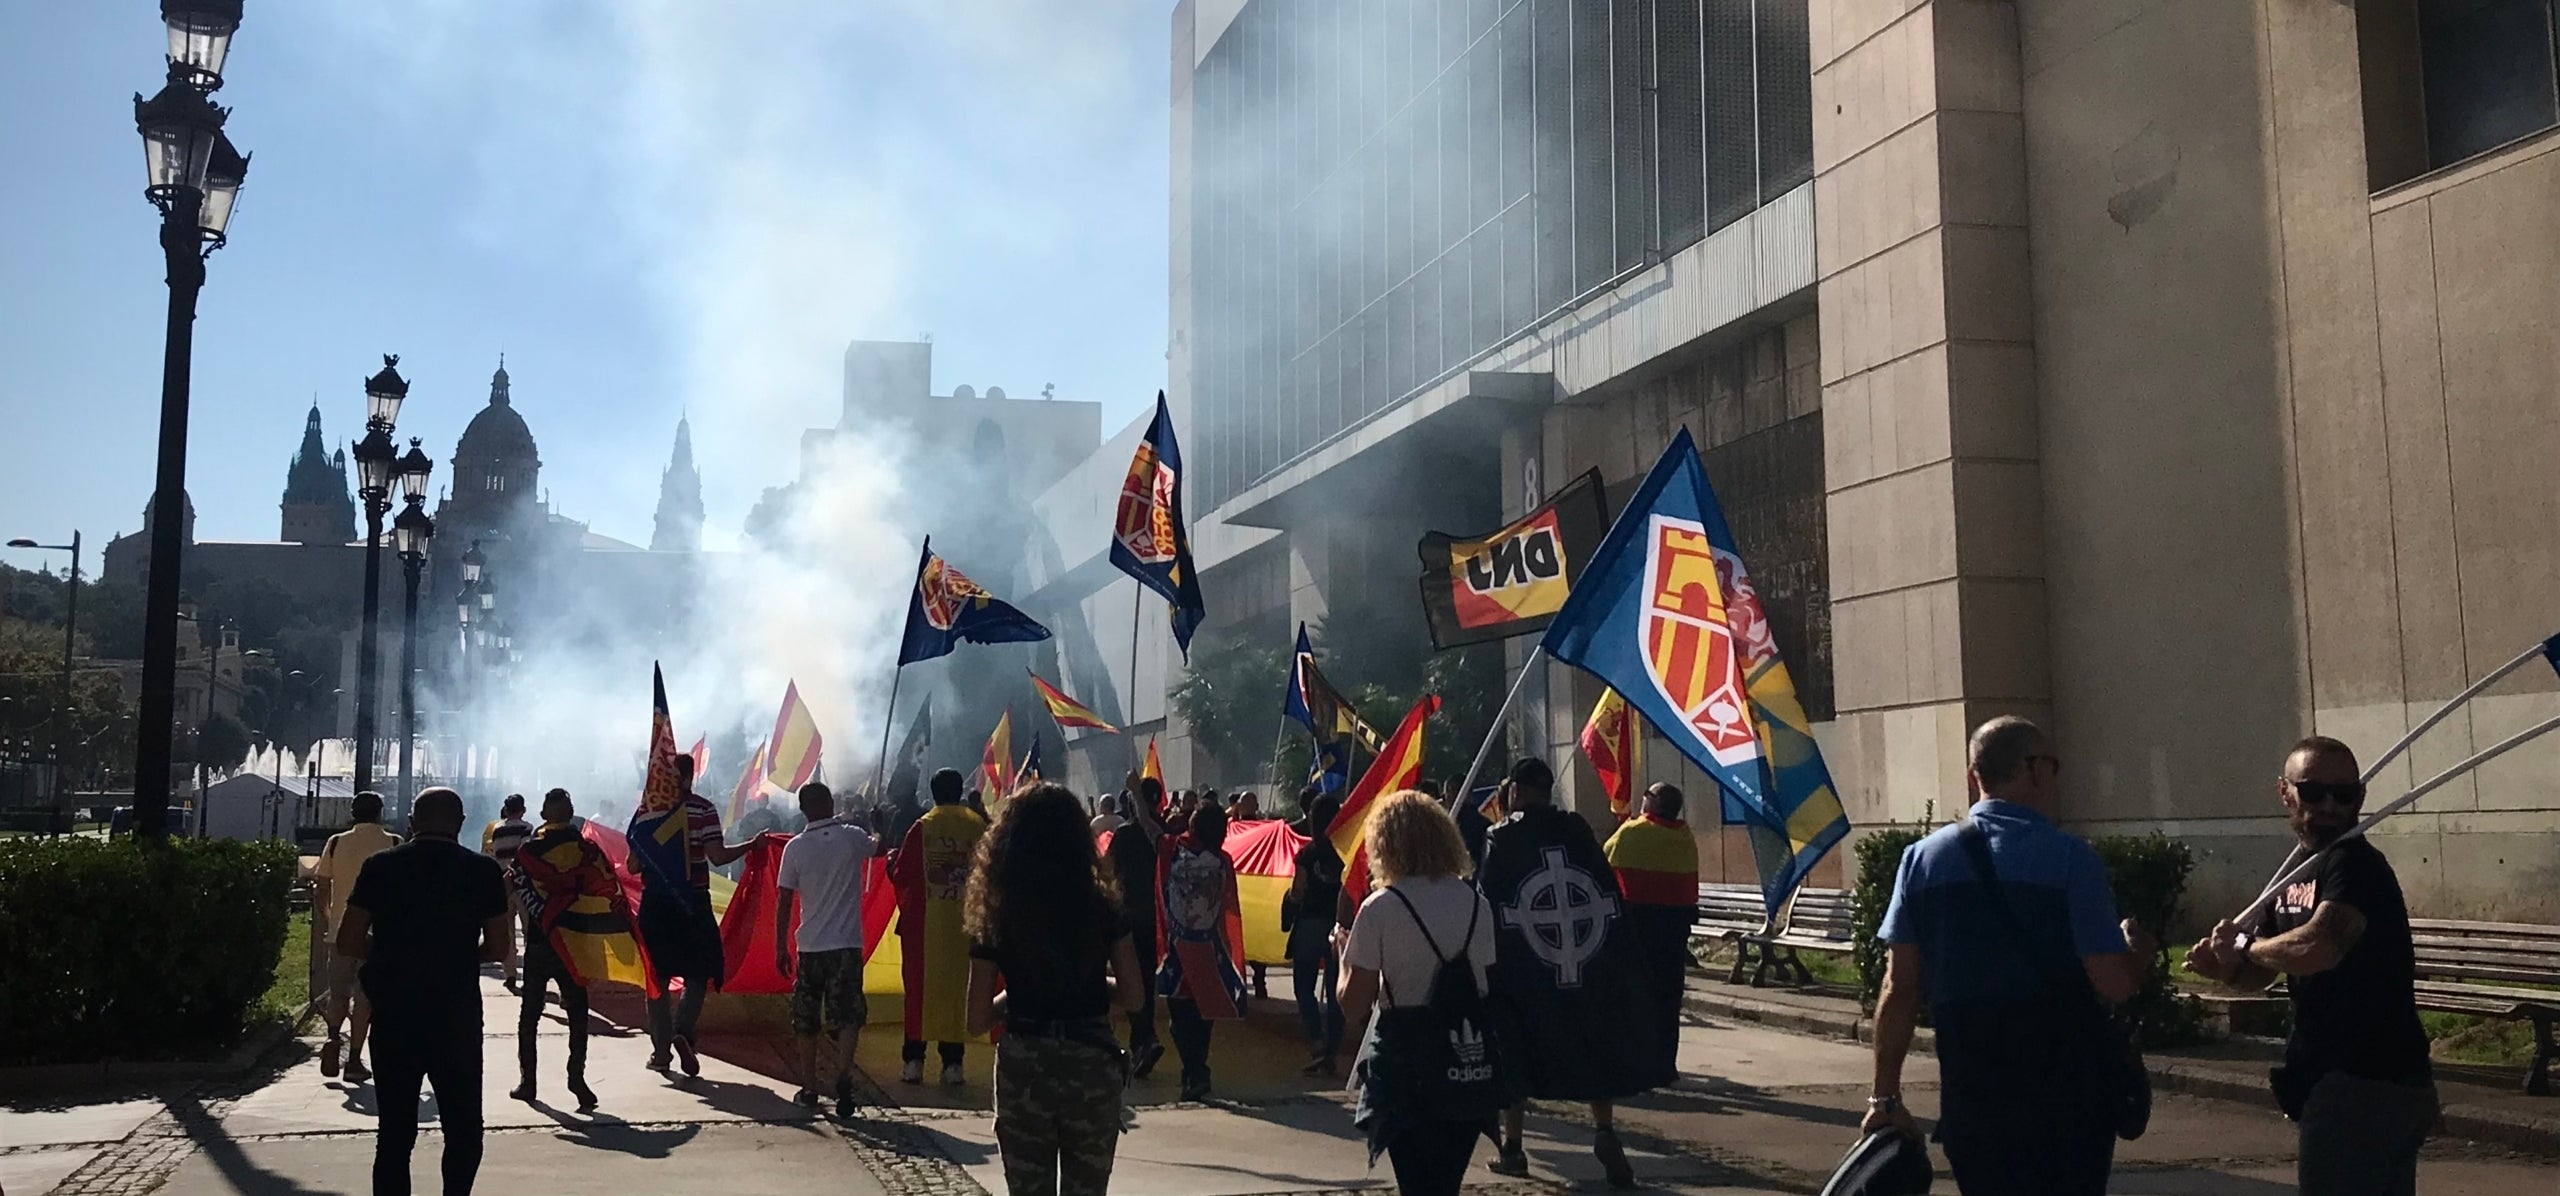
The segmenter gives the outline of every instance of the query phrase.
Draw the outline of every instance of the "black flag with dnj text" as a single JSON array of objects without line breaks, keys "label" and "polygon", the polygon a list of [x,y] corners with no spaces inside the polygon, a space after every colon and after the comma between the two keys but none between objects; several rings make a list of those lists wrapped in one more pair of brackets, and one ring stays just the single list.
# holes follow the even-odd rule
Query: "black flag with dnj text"
[{"label": "black flag with dnj text", "polygon": [[1532,512],[1501,528],[1469,539],[1427,531],[1417,546],[1422,565],[1421,594],[1434,648],[1441,650],[1533,632],[1546,627],[1563,602],[1585,559],[1603,541],[1609,525],[1605,494],[1596,468],[1573,480]]},{"label": "black flag with dnj text", "polygon": [[1489,830],[1478,885],[1496,919],[1498,936],[1490,982],[1506,1055],[1518,1070],[1516,1088],[1532,1099],[1585,1101],[1616,1099],[1671,1084],[1676,1080],[1676,1027],[1664,1015],[1651,983],[1650,964],[1626,926],[1624,902],[1613,870],[1589,825],[1579,815],[1549,806],[1517,811]]}]

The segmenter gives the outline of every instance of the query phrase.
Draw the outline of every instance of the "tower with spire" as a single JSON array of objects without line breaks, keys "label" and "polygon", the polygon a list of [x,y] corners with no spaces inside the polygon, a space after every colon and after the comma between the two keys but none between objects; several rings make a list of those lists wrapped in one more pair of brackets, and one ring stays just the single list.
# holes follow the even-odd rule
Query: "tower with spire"
[{"label": "tower with spire", "polygon": [[670,462],[662,477],[662,485],[650,547],[651,551],[692,553],[700,550],[704,514],[699,473],[693,458],[688,420],[680,417]]},{"label": "tower with spire", "polygon": [[287,483],[282,496],[280,540],[293,543],[343,545],[354,541],[358,534],[355,521],[356,510],[348,479],[344,449],[331,453],[323,436],[320,410],[315,402],[308,414],[303,439],[289,467]]}]

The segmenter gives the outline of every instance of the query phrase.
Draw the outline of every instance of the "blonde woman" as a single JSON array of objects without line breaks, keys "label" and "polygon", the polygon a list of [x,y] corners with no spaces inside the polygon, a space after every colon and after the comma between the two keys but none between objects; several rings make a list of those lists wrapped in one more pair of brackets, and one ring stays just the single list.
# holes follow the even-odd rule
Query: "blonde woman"
[{"label": "blonde woman", "polygon": [[1425,1055],[1436,1045],[1458,1038],[1491,1039],[1479,1016],[1496,942],[1496,918],[1468,880],[1472,864],[1452,818],[1439,802],[1415,790],[1389,794],[1370,812],[1365,839],[1372,889],[1350,926],[1335,933],[1343,970],[1337,994],[1346,1023],[1367,1025],[1353,1081],[1361,1093],[1355,1122],[1368,1131],[1372,1162],[1381,1150],[1389,1155],[1400,1193],[1455,1194],[1478,1138],[1492,1126],[1499,1099],[1498,1059],[1478,1054],[1484,1074],[1467,1083],[1443,1082],[1448,1069]]}]

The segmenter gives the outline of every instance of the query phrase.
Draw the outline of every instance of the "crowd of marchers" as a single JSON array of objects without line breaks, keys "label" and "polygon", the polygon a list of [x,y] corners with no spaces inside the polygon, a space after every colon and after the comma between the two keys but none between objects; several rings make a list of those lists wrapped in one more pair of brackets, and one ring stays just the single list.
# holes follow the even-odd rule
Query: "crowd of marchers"
[{"label": "crowd of marchers", "polygon": [[[1213,1030],[1249,1006],[1229,823],[1259,814],[1247,792],[1228,805],[1142,777],[1089,804],[1063,786],[1034,782],[989,804],[949,769],[930,778],[930,804],[895,833],[876,812],[841,818],[826,784],[807,784],[778,872],[773,963],[790,981],[798,1104],[853,1113],[853,1042],[865,1023],[863,893],[871,859],[886,854],[903,962],[902,1082],[923,1083],[929,1050],[958,1084],[968,1041],[994,1037],[995,1133],[1012,1193],[1101,1193],[1108,1186],[1132,1077],[1150,1073],[1172,1039],[1184,1101],[1210,1100]],[[1614,1187],[1635,1186],[1612,1103],[1673,1081],[1698,860],[1677,787],[1653,785],[1606,839],[1555,801],[1554,775],[1540,759],[1521,759],[1485,808],[1451,808],[1433,785],[1371,798],[1352,861],[1337,850],[1338,799],[1309,790],[1299,796],[1305,832],[1281,915],[1311,1076],[1348,1075],[1355,1123],[1406,1193],[1453,1193],[1483,1142],[1496,1174],[1526,1175],[1521,1116],[1531,1099],[1586,1106],[1593,1154]],[[1939,1115],[1932,1134],[1963,1193],[2103,1194],[2117,1140],[2142,1133],[2149,1092],[2118,1006],[2142,986],[2161,953],[2147,928],[2120,919],[2096,852],[2052,822],[2064,765],[2048,735],[2025,719],[1998,718],[1968,739],[1969,813],[1907,849],[1879,933],[1887,960],[1863,1128],[1886,1154],[1922,1150],[1923,1129],[1902,1102],[1903,1066],[1924,1006],[1937,1036]],[[314,871],[326,981],[323,1074],[375,1085],[378,1193],[406,1193],[422,1088],[436,1093],[447,1193],[468,1192],[480,1156],[480,963],[498,961],[520,1001],[517,1100],[537,1099],[537,1031],[555,989],[568,1020],[566,1090],[588,1110],[585,935],[610,936],[622,882],[563,789],[546,793],[536,822],[512,796],[475,851],[461,846],[461,799],[441,787],[419,795],[405,844],[382,825],[379,796],[358,795],[355,826],[327,842]],[[2406,908],[2388,861],[2352,829],[2365,792],[2349,748],[2315,736],[2285,755],[2276,795],[2315,867],[2246,925],[2222,921],[2187,951],[2189,968],[2215,981],[2260,988],[2284,977],[2297,1016],[2274,1091],[2299,1130],[2303,1193],[2415,1193],[2418,1152],[2437,1115]],[[654,968],[649,1067],[697,1074],[700,1002],[724,975],[708,871],[743,856],[680,763],[690,874],[648,882],[628,919]],[[1868,1149],[1863,1191],[1903,1190]]]}]

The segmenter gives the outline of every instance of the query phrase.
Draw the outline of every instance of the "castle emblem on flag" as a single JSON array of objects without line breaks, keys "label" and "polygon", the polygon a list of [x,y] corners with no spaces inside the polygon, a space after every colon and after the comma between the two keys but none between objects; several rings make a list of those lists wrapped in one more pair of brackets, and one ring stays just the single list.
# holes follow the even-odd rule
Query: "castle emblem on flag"
[{"label": "castle emblem on flag", "polygon": [[988,592],[938,556],[931,556],[919,580],[919,592],[925,618],[932,627],[941,631],[951,630],[963,608],[970,601],[987,597]]},{"label": "castle emblem on flag", "polygon": [[1116,510],[1115,534],[1119,544],[1144,565],[1160,565],[1175,561],[1178,549],[1174,519],[1175,467],[1159,457],[1153,444],[1142,442],[1126,476]]},{"label": "castle emblem on flag", "polygon": [[1682,716],[1682,724],[1717,763],[1730,766],[1758,758],[1761,750],[1751,721],[1736,637],[1717,559],[1702,523],[1655,513],[1647,530],[1642,616],[1638,625],[1647,673],[1661,697]]}]

